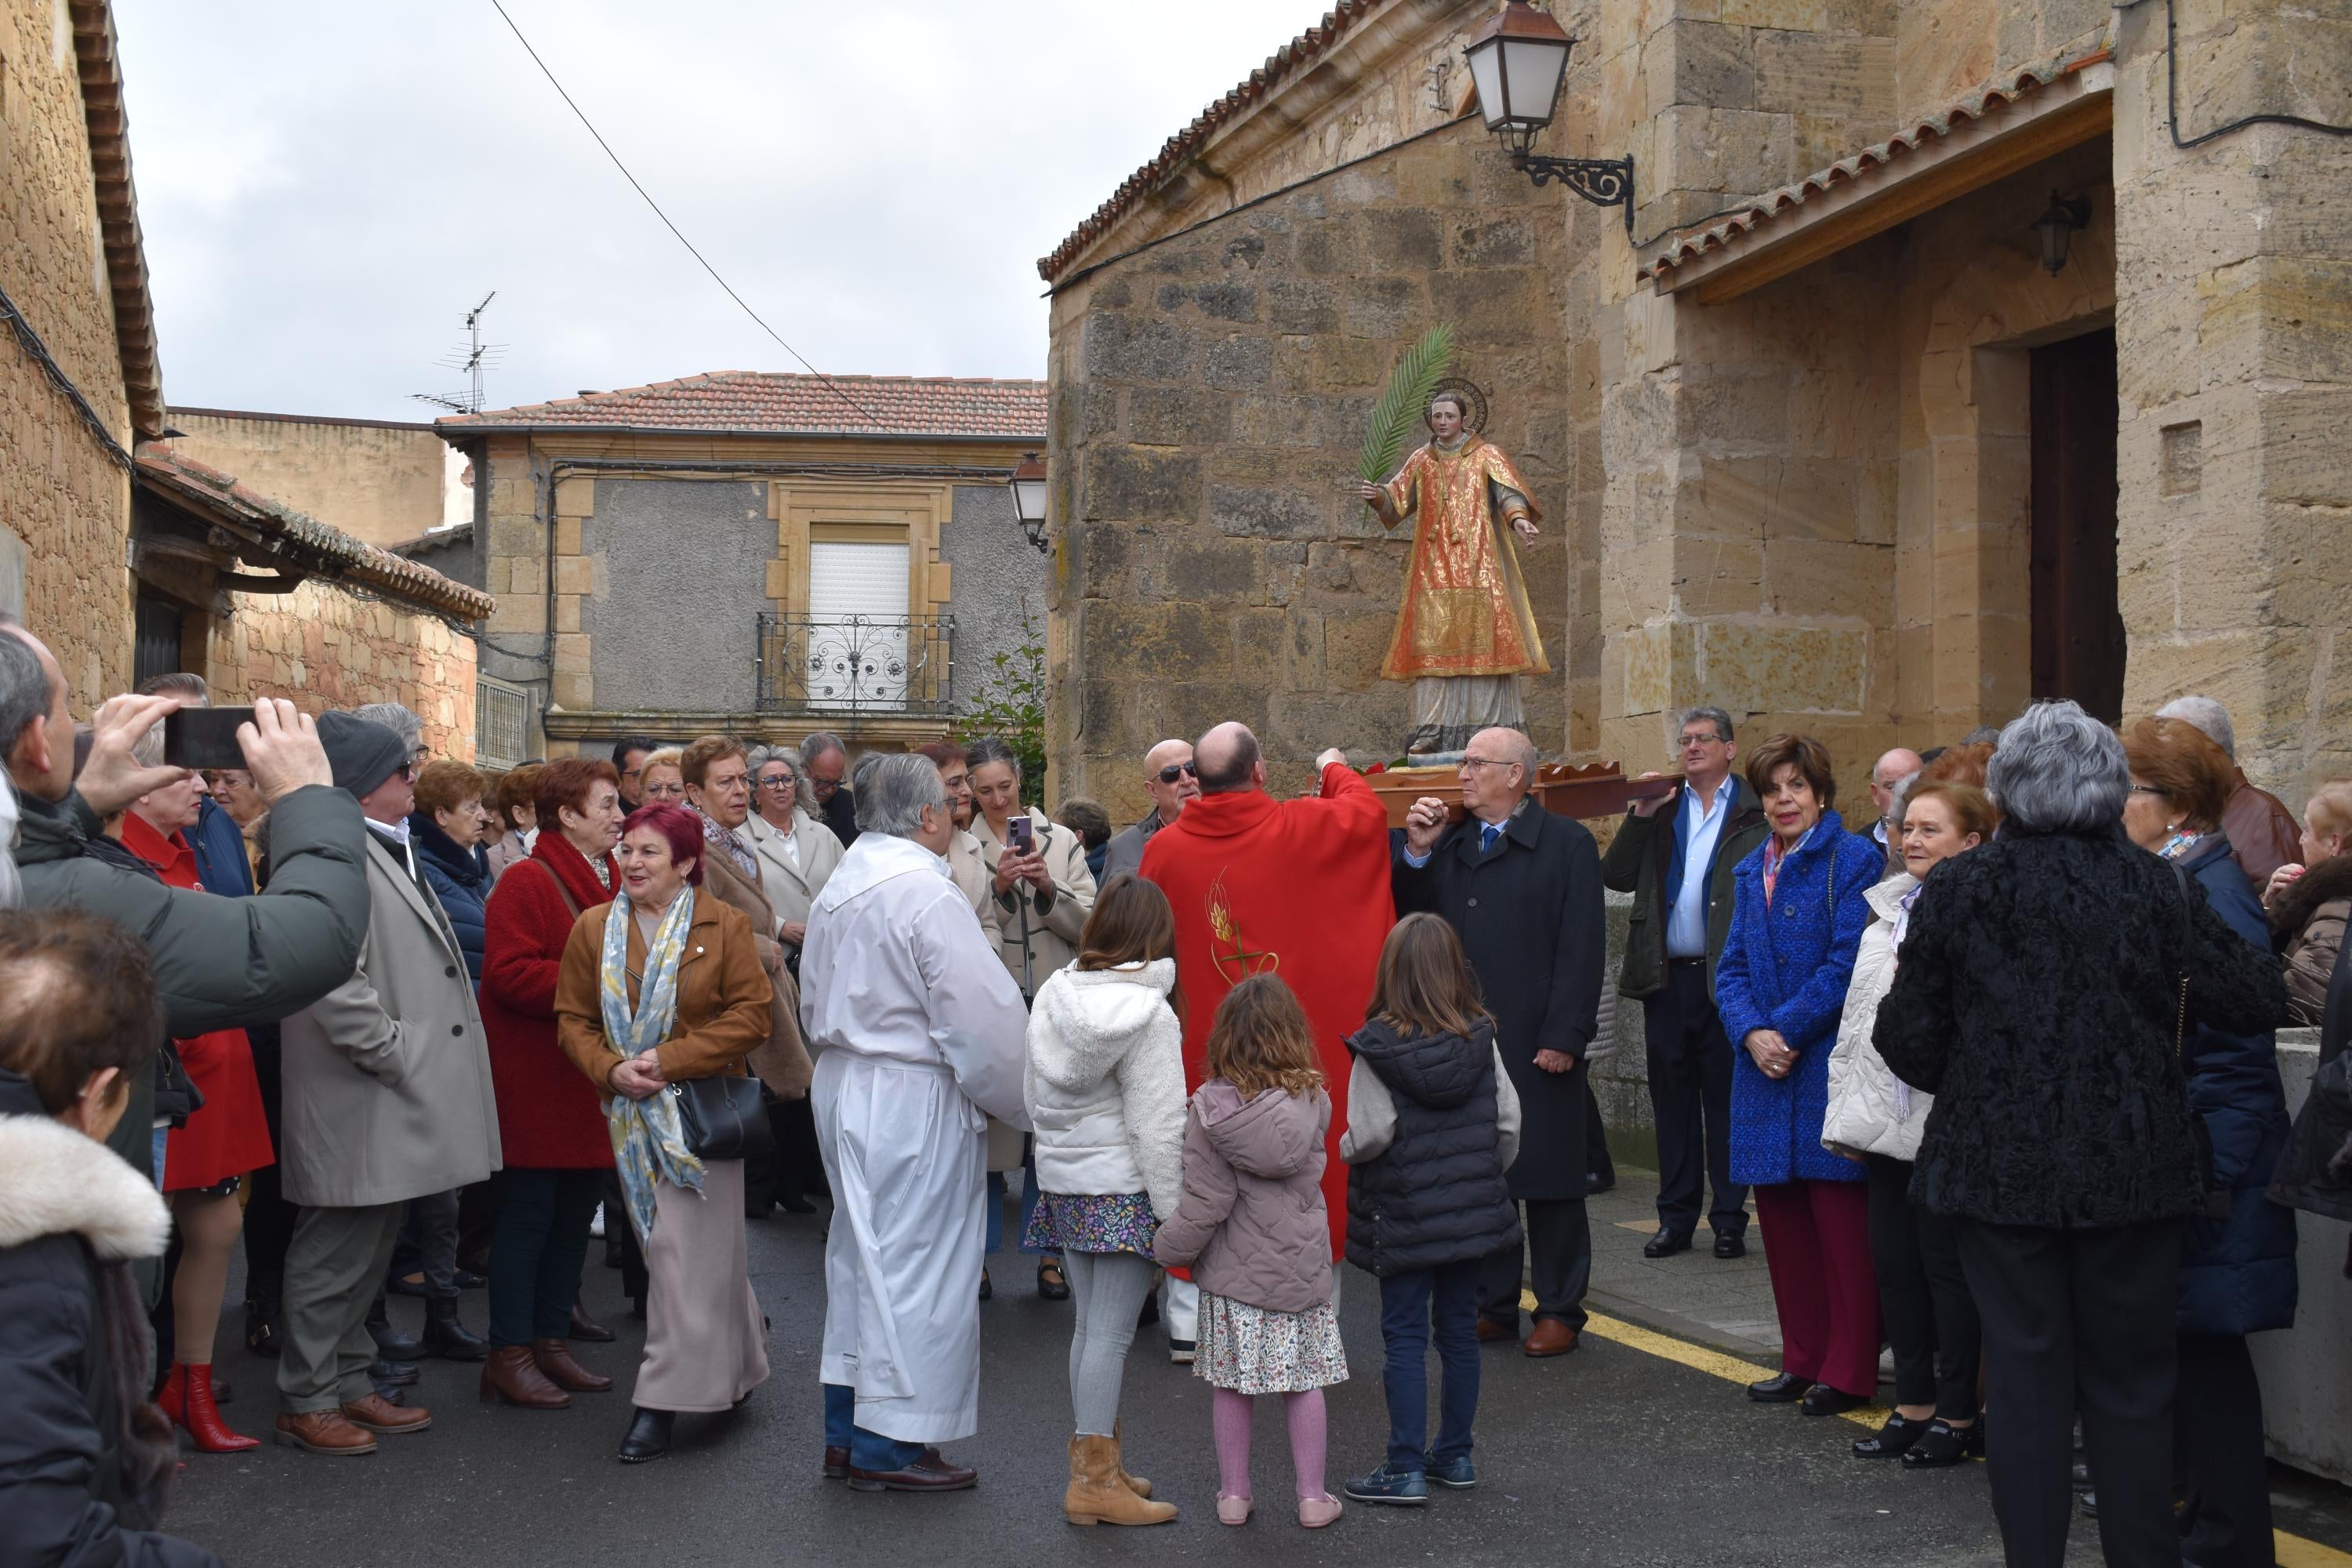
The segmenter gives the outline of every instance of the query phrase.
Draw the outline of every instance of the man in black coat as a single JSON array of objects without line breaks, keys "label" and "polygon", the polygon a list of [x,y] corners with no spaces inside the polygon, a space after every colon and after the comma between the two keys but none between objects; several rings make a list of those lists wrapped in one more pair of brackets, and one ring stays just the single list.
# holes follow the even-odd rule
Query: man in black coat
[{"label": "man in black coat", "polygon": [[835,733],[820,731],[808,734],[802,746],[803,767],[818,805],[819,819],[834,831],[845,848],[858,837],[854,794],[847,782],[850,765],[845,743]]},{"label": "man in black coat", "polygon": [[[1535,1324],[1523,1347],[1531,1357],[1572,1352],[1587,1318],[1582,1304],[1591,1269],[1586,1139],[1587,1057],[1595,1032],[1605,952],[1604,910],[1596,844],[1585,827],[1531,801],[1538,754],[1525,733],[1497,727],[1474,735],[1460,766],[1465,818],[1448,828],[1445,804],[1429,796],[1415,802],[1391,868],[1397,912],[1437,912],[1456,929],[1497,1026],[1499,1052],[1524,1109],[1520,1154],[1509,1173],[1510,1195],[1523,1205]],[[1515,1246],[1493,1257],[1479,1289],[1481,1341],[1517,1337],[1521,1288],[1521,1251]]]}]

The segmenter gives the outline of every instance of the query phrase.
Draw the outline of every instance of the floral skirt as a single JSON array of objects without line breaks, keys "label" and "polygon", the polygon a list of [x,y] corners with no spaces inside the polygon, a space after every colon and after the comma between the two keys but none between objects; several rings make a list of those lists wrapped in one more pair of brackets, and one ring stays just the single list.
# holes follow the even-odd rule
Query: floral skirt
[{"label": "floral skirt", "polygon": [[1020,1244],[1025,1250],[1046,1252],[1070,1251],[1092,1255],[1135,1253],[1150,1258],[1157,1223],[1146,1194],[1061,1194],[1041,1192]]},{"label": "floral skirt", "polygon": [[1304,1393],[1345,1381],[1349,1374],[1334,1308],[1328,1301],[1298,1313],[1269,1310],[1203,1291],[1200,1295],[1195,1374],[1217,1388],[1247,1394]]}]

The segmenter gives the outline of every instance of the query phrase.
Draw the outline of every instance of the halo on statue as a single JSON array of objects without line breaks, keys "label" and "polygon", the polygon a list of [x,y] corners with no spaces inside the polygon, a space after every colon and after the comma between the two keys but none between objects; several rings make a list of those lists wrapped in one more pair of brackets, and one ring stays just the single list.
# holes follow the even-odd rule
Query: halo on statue
[{"label": "halo on statue", "polygon": [[1482,434],[1487,421],[1488,408],[1486,395],[1475,383],[1464,376],[1449,376],[1439,380],[1423,406],[1423,423],[1428,425],[1428,406],[1442,397],[1451,396],[1460,399],[1464,416],[1464,428],[1473,434]]}]

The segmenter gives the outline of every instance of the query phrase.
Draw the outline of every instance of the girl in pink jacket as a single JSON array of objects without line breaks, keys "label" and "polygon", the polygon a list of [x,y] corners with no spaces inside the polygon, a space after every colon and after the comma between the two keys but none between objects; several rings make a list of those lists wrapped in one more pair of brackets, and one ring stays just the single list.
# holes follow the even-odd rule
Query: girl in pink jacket
[{"label": "girl in pink jacket", "polygon": [[1213,1384],[1213,1426],[1220,1468],[1219,1519],[1228,1525],[1245,1523],[1253,1509],[1249,1458],[1254,1397],[1267,1393],[1284,1396],[1297,1479],[1299,1523],[1320,1529],[1340,1516],[1341,1504],[1324,1489],[1327,1442],[1324,1387],[1347,1378],[1345,1358],[1332,1300],[1328,1218],[1319,1182],[1326,1163],[1325,1135],[1332,1114],[1309,1025],[1294,993],[1269,973],[1246,978],[1230,992],[1217,1011],[1205,1052],[1209,1079],[1190,1101],[1184,1139],[1182,1194],[1175,1215],[1159,1228],[1153,1254],[1162,1266],[1191,1266],[1201,1297],[1195,1373]]}]

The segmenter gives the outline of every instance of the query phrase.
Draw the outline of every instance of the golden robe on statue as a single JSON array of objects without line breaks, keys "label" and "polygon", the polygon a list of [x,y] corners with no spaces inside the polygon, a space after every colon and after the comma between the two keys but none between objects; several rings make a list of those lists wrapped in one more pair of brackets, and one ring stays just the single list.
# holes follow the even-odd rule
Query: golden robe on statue
[{"label": "golden robe on statue", "polygon": [[1465,434],[1452,451],[1434,442],[1418,448],[1384,489],[1396,518],[1416,518],[1414,543],[1399,617],[1381,672],[1384,679],[1416,681],[1414,752],[1454,750],[1485,722],[1522,726],[1517,678],[1549,672],[1549,665],[1531,612],[1511,530],[1513,519],[1542,520],[1508,456],[1475,434]]}]

